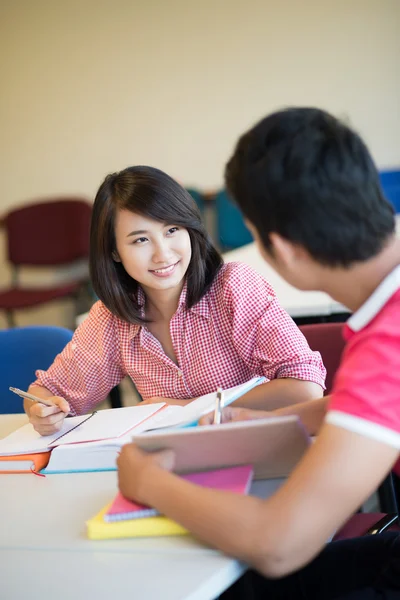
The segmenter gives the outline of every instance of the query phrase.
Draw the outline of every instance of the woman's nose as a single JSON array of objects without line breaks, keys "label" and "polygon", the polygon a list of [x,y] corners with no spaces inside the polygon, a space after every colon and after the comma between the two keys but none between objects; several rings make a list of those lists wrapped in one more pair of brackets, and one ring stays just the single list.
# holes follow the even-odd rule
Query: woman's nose
[{"label": "woman's nose", "polygon": [[153,262],[160,263],[167,263],[171,256],[171,250],[169,246],[168,242],[161,242],[156,245],[156,246],[154,250],[153,257]]}]

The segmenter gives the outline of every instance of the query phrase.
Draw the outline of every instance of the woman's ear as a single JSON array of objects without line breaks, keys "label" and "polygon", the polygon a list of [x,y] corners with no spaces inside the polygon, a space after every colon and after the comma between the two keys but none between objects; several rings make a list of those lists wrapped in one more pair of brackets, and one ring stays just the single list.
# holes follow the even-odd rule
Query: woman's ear
[{"label": "woman's ear", "polygon": [[115,249],[112,253],[112,257],[115,262],[121,262],[121,260],[117,251]]}]

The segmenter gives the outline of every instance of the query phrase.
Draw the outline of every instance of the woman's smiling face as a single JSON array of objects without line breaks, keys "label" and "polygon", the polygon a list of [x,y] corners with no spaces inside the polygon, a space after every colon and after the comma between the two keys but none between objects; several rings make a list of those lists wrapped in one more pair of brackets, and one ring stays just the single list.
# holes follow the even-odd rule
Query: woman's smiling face
[{"label": "woman's smiling face", "polygon": [[115,233],[117,256],[113,259],[121,261],[127,273],[145,289],[164,290],[182,286],[191,258],[191,241],[187,229],[172,223],[163,223],[127,210],[118,210],[115,222]]}]

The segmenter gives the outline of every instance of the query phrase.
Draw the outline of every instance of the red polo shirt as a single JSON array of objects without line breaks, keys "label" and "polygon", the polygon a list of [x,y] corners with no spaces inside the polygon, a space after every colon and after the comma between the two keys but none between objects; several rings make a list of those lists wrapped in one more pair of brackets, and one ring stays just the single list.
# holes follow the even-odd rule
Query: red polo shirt
[{"label": "red polo shirt", "polygon": [[[361,434],[392,446],[400,450],[400,265],[389,274],[357,312],[352,315],[345,326],[344,333],[347,343],[343,356],[341,365],[336,376],[326,419],[327,422]],[[395,466],[396,472],[400,474],[400,459]]]}]

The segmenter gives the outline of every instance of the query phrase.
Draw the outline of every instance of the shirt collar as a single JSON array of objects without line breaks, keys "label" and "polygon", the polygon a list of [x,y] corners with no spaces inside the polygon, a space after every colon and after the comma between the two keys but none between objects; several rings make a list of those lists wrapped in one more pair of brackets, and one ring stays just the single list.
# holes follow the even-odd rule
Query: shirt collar
[{"label": "shirt collar", "polygon": [[347,326],[354,332],[359,331],[369,324],[373,319],[380,312],[383,307],[396,291],[400,289],[400,264],[390,272],[361,307],[348,319]]},{"label": "shirt collar", "polygon": [[[206,294],[193,306],[189,309],[202,317],[209,318],[209,307],[207,299],[207,294]],[[185,280],[180,296],[176,313],[186,309],[187,293],[187,283]],[[142,308],[142,311],[144,315],[145,295],[143,290],[139,285],[138,287],[137,300],[138,306]]]}]

